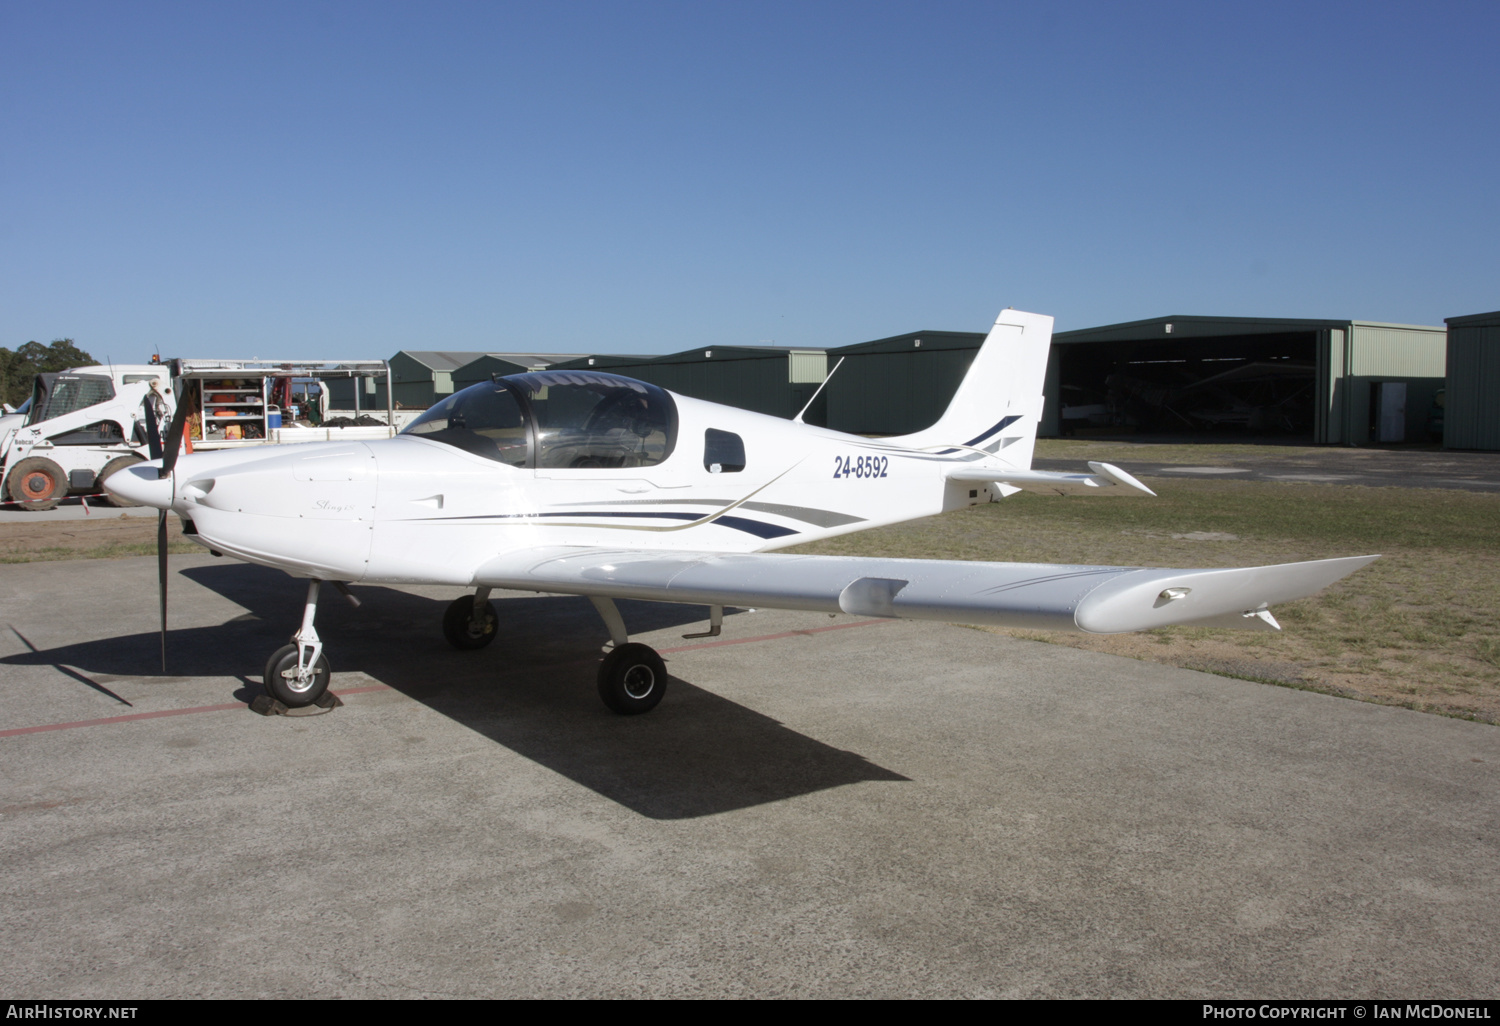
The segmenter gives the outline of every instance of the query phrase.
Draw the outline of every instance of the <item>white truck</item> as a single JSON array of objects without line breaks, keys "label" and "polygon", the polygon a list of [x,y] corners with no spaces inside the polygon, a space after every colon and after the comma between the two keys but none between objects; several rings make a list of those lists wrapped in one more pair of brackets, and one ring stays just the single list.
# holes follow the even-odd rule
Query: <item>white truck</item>
[{"label": "white truck", "polygon": [[[0,493],[12,508],[50,510],[71,494],[111,500],[102,493],[101,483],[120,468],[150,458],[180,400],[189,403],[184,445],[190,450],[328,440],[386,438],[400,429],[402,418],[391,406],[390,370],[386,361],[289,361],[177,359],[158,364],[83,367],[37,375],[29,404],[0,421]],[[355,378],[351,410],[328,410],[329,381]],[[361,396],[384,398],[384,409],[361,409]]]}]

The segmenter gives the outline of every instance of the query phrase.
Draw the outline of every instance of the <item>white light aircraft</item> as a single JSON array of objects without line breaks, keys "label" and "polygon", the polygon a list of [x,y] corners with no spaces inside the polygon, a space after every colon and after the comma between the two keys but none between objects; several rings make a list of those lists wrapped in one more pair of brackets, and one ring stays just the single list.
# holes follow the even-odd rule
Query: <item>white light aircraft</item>
[{"label": "white light aircraft", "polygon": [[676,395],[644,382],[592,371],[545,371],[508,376],[467,388],[435,405],[396,438],[178,456],[184,421],[173,418],[159,459],[116,473],[106,487],[126,500],[162,509],[158,534],[164,665],[166,622],[166,510],[179,514],[186,534],[210,550],[309,580],[301,627],[265,666],[266,690],[289,708],[313,703],[325,693],[331,671],[314,623],[321,583],[330,581],[349,598],[348,583],[441,584],[465,589],[443,616],[444,636],[458,649],[481,649],[497,636],[494,588],[588,596],[613,640],[597,674],[601,698],[618,714],[646,713],[661,700],[668,678],[659,654],[629,638],[615,600],[629,598],[709,606],[708,637],[719,634],[725,606],[764,607],[1116,634],[1177,624],[1279,630],[1269,605],[1310,595],[1378,557],[1365,556],[1239,569],[1160,569],[777,554],[772,550],[1000,499],[1018,491],[1153,496],[1147,487],[1111,464],[1090,462],[1088,474],[1031,471],[1053,318],[1008,309],[999,316],[942,418],[928,429],[900,437],[870,439]]}]

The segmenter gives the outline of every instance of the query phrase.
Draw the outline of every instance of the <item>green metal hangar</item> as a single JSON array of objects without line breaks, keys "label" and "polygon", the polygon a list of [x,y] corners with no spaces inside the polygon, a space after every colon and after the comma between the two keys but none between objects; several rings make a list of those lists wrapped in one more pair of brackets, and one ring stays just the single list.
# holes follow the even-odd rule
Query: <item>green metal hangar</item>
[{"label": "green metal hangar", "polygon": [[827,398],[826,427],[857,434],[891,435],[915,432],[934,424],[951,400],[986,335],[969,332],[918,331],[829,350],[830,369],[836,369],[825,390]]},{"label": "green metal hangar", "polygon": [[[686,396],[791,419],[807,404],[827,375],[827,355],[825,350],[750,346],[706,346],[664,356],[591,356],[555,364],[553,369],[596,370],[640,379]],[[806,416],[809,423],[821,422],[814,409]]]},{"label": "green metal hangar", "polygon": [[1447,331],[1447,382],[1443,415],[1443,442],[1447,448],[1500,450],[1500,311],[1446,319]]},{"label": "green metal hangar", "polygon": [[[388,360],[395,407],[410,409],[423,409],[453,392],[453,372],[468,363],[486,355],[482,352],[446,351],[421,351],[401,350]],[[384,383],[369,379],[363,385],[365,391],[358,401],[361,408],[386,408]],[[330,405],[340,409],[353,408],[354,402],[349,385],[342,382],[330,382]]]},{"label": "green metal hangar", "polygon": [[403,351],[390,358],[393,392],[398,406],[410,409],[427,408],[459,389],[489,378],[496,373],[503,375],[543,369],[557,362],[575,358],[580,354],[512,353],[452,351]]},{"label": "green metal hangar", "polygon": [[451,387],[453,391],[459,391],[474,384],[491,380],[495,377],[547,369],[557,363],[578,359],[582,354],[570,353],[486,353],[451,372]]},{"label": "green metal hangar", "polygon": [[1427,440],[1428,415],[1446,376],[1446,332],[1438,327],[1386,324],[1366,321],[1175,316],[1055,333],[1047,373],[1041,434],[1052,436],[1090,431],[1196,436],[1211,431],[1295,437],[1314,443],[1354,444]]},{"label": "green metal hangar", "polygon": [[[577,358],[581,354],[499,353],[476,351],[427,351],[401,350],[389,359],[395,406],[406,409],[425,409],[458,390],[483,380],[488,380],[495,374],[504,375],[544,369],[554,363]],[[360,400],[360,407],[383,409],[386,404],[383,384],[369,378],[364,385],[366,393]],[[353,406],[352,383],[334,381],[330,383],[330,402],[335,408],[346,409]]]}]

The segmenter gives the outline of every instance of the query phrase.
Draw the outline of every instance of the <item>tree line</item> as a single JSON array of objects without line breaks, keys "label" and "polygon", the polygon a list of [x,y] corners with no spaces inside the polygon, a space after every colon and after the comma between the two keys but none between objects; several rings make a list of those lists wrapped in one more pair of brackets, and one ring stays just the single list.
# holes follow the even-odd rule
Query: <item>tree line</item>
[{"label": "tree line", "polygon": [[26,401],[32,392],[35,374],[60,371],[68,368],[94,364],[94,359],[87,353],[77,348],[71,338],[53,340],[49,346],[32,340],[13,351],[0,346],[0,401],[15,407]]}]

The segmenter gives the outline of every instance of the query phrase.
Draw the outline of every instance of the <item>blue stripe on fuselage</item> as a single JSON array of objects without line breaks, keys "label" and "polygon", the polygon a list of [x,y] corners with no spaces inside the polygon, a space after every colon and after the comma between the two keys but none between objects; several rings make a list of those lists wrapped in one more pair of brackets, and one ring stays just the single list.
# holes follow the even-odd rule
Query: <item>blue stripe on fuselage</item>
[{"label": "blue stripe on fuselage", "polygon": [[[613,511],[583,511],[549,512],[537,514],[497,514],[460,517],[426,518],[432,520],[450,521],[494,519],[528,519],[578,517],[617,518],[643,518],[691,521],[702,519],[702,513],[651,511]],[[794,529],[746,518],[726,515],[715,518],[709,524],[718,524],[766,539],[781,537],[800,533]]]}]

